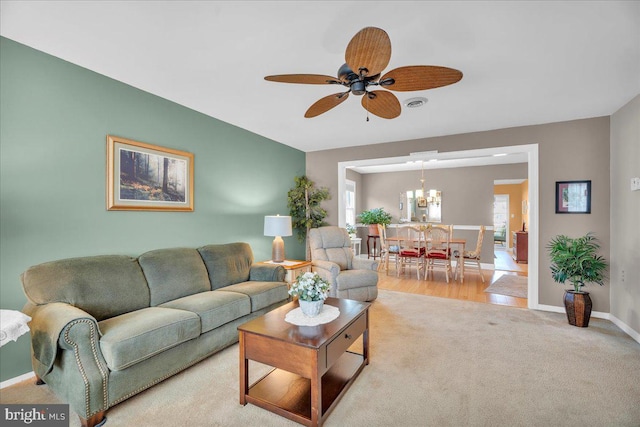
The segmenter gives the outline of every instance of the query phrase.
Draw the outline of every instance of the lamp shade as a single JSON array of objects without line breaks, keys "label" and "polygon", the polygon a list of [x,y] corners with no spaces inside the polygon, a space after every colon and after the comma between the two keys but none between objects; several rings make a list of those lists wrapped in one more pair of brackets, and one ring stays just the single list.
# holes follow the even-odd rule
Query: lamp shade
[{"label": "lamp shade", "polygon": [[292,236],[292,224],[290,216],[278,216],[265,216],[264,225],[264,236]]}]

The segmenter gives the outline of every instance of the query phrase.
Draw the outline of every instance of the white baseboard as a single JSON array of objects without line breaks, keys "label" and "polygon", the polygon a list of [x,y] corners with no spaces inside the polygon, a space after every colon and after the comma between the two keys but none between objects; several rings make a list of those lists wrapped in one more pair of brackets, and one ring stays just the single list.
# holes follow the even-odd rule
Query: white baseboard
[{"label": "white baseboard", "polygon": [[[565,308],[560,306],[552,306],[548,305],[538,304],[534,309],[545,311],[560,313],[566,313]],[[603,319],[610,320],[611,314],[604,312],[592,311],[591,316],[595,318],[599,318]]]},{"label": "white baseboard", "polygon": [[[604,319],[609,320],[617,326],[624,332],[630,336],[631,338],[640,343],[640,333],[634,330],[629,326],[613,315],[609,313],[593,311],[591,314],[592,317]],[[539,305],[533,309],[535,309],[543,311],[547,311],[561,313],[566,313],[565,308],[557,306]]]},{"label": "white baseboard", "polygon": [[613,315],[610,315],[610,316],[609,320],[634,339],[636,342],[640,343],[640,333],[634,330],[629,326]]},{"label": "white baseboard", "polygon": [[565,308],[563,307],[538,304],[538,305],[534,307],[529,307],[537,310],[546,311],[560,313],[565,313]]},{"label": "white baseboard", "polygon": [[4,381],[0,383],[0,389],[2,389],[26,380],[31,378],[35,378],[35,373],[32,371],[21,375]]},{"label": "white baseboard", "polygon": [[492,271],[495,270],[495,264],[481,263],[481,267],[484,272],[484,270],[488,270]]}]

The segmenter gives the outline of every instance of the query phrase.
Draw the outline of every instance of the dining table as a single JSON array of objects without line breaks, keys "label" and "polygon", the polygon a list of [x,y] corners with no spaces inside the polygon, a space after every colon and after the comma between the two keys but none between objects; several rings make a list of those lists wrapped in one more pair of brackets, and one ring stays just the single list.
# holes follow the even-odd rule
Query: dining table
[{"label": "dining table", "polygon": [[[458,238],[451,238],[449,242],[450,246],[455,245],[458,249],[458,255],[456,261],[460,266],[460,282],[463,283],[464,281],[464,260],[463,256],[465,248],[466,243],[466,239]],[[402,236],[394,236],[390,237],[387,237],[386,240],[388,244],[395,243],[399,244],[403,242],[412,241],[418,241],[418,238],[413,238]],[[425,241],[429,242],[428,237]]]}]

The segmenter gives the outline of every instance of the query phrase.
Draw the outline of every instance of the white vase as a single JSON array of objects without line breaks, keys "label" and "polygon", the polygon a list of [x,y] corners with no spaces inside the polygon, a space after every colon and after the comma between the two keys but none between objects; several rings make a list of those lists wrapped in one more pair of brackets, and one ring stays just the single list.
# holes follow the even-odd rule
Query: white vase
[{"label": "white vase", "polygon": [[302,312],[306,317],[315,317],[322,311],[324,300],[314,301],[309,301],[299,300],[299,304]]}]

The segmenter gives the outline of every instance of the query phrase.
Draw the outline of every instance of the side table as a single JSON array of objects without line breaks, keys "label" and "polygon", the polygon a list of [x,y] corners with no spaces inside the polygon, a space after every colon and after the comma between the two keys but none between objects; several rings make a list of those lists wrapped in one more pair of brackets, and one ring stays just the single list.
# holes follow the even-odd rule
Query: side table
[{"label": "side table", "polygon": [[[320,427],[356,379],[365,366],[369,364],[369,303],[328,297],[325,304],[339,308],[339,317],[330,322],[313,327],[297,326],[284,321],[287,312],[299,306],[298,300],[292,301],[238,327],[240,368],[239,373],[240,405],[252,404],[309,427]],[[249,380],[250,360],[273,367],[272,371],[252,384]],[[314,330],[310,335],[308,329]]]},{"label": "side table", "polygon": [[[367,248],[368,254],[367,258],[371,258],[372,255],[375,261],[376,257],[376,256],[380,256],[377,250],[377,242],[380,238],[380,236],[378,235],[368,235],[367,240]],[[371,252],[370,247],[370,240],[373,239],[373,252]]]},{"label": "side table", "polygon": [[269,264],[280,265],[284,267],[286,271],[285,281],[290,285],[294,282],[299,275],[307,272],[311,272],[311,261],[290,260],[286,260],[280,263],[276,263],[272,261],[264,261],[264,263]]},{"label": "side table", "polygon": [[28,332],[29,332],[28,322],[32,320],[30,317],[17,310],[6,310],[2,309],[0,312],[0,347],[10,341],[17,341],[18,337]]},{"label": "side table", "polygon": [[355,257],[356,256],[360,255],[361,251],[361,238],[352,238],[350,239],[352,248],[354,252]]}]

